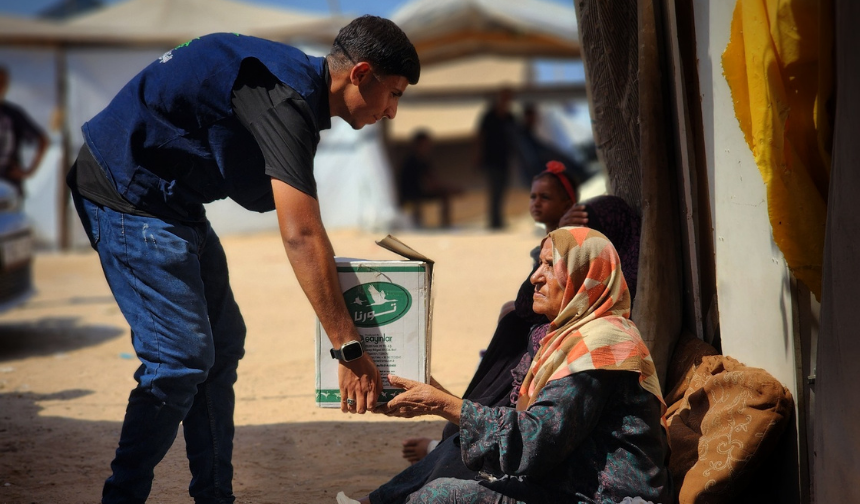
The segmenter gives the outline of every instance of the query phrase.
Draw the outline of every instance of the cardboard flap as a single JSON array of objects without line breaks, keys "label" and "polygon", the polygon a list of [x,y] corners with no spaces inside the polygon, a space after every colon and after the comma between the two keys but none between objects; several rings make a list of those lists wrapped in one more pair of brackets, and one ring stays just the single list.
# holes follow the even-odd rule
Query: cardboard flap
[{"label": "cardboard flap", "polygon": [[380,246],[390,251],[409,259],[423,261],[431,265],[435,262],[432,260],[408,246],[395,237],[390,234],[383,239],[375,242]]}]

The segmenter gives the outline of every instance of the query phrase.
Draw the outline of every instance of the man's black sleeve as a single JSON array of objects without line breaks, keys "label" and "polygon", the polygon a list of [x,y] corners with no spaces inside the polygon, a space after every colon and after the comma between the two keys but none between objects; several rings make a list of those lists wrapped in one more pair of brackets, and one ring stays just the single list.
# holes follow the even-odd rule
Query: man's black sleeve
[{"label": "man's black sleeve", "polygon": [[295,90],[279,81],[262,63],[255,59],[246,59],[242,64],[232,92],[232,101],[234,112],[241,123],[255,138],[265,159],[265,173],[317,199],[316,183],[313,174],[313,161],[319,139],[318,131],[309,105]]}]

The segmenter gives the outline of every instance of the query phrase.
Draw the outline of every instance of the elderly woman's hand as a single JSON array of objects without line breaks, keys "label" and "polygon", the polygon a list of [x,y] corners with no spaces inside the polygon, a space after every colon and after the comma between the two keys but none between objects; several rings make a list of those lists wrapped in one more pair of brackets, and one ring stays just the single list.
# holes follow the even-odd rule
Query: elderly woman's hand
[{"label": "elderly woman's hand", "polygon": [[559,227],[582,226],[586,226],[588,223],[588,214],[585,209],[585,205],[579,204],[571,207],[561,218],[559,222]]},{"label": "elderly woman's hand", "polygon": [[405,389],[406,390],[386,403],[378,405],[373,411],[377,413],[382,413],[388,416],[407,418],[425,415],[438,415],[458,425],[462,404],[462,400],[431,384],[426,384],[391,375],[388,378],[392,386]]}]

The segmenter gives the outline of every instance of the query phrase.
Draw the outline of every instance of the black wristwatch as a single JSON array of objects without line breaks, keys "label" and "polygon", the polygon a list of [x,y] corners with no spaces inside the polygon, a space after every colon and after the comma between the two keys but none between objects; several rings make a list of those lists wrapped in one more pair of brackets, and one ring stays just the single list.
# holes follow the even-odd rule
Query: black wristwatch
[{"label": "black wristwatch", "polygon": [[338,359],[345,363],[353,361],[363,356],[364,350],[362,343],[356,340],[352,340],[344,344],[338,349],[330,348],[330,352],[333,359]]}]

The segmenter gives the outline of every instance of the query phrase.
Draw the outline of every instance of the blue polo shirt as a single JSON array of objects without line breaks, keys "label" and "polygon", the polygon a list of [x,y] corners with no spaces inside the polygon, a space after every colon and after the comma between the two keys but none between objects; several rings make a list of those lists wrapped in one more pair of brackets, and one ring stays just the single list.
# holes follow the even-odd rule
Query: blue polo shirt
[{"label": "blue polo shirt", "polygon": [[82,127],[87,147],[120,196],[143,213],[192,221],[204,218],[203,204],[228,196],[249,209],[263,211],[274,209],[270,177],[253,125],[234,111],[233,89],[244,60],[253,59],[261,64],[292,94],[281,96],[310,127],[313,137],[305,140],[310,167],[319,139],[319,131],[330,127],[327,74],[324,58],[311,57],[297,49],[277,42],[234,34],[212,34],[188,42],[173,49],[145,68],[124,87],[104,110]]}]

